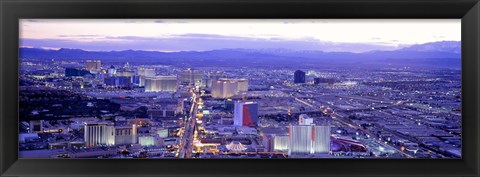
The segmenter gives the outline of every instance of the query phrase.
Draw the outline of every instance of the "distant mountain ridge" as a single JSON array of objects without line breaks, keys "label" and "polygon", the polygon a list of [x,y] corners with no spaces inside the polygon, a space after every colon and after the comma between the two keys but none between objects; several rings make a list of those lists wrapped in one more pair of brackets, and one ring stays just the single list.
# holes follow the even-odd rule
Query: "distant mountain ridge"
[{"label": "distant mountain ridge", "polygon": [[459,65],[461,56],[460,53],[461,49],[459,41],[442,41],[415,45],[392,51],[374,51],[361,53],[341,52],[305,51],[295,51],[287,49],[222,49],[207,51],[192,51],[170,52],[146,51],[133,50],[115,51],[86,51],[78,49],[67,49],[51,50],[36,48],[20,48],[20,58],[41,59],[82,60],[91,59],[98,59],[113,62],[140,62],[149,63],[172,64],[180,63],[201,64],[215,63],[218,64],[235,65],[248,63],[257,64],[280,64],[283,62],[292,63],[292,61],[308,64],[343,63],[382,62],[401,62],[407,60],[410,62],[415,61],[422,63],[440,65]]},{"label": "distant mountain ridge", "polygon": [[433,52],[442,52],[461,53],[461,45],[459,41],[439,41],[441,42],[436,42],[426,43],[422,44],[414,45],[400,49],[400,50],[407,51],[414,51]]}]

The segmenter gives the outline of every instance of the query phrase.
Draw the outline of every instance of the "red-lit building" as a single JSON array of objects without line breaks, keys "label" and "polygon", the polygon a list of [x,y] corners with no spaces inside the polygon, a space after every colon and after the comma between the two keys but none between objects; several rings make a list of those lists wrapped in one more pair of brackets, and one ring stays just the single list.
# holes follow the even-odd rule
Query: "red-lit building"
[{"label": "red-lit building", "polygon": [[258,103],[254,102],[235,102],[234,115],[234,125],[237,126],[255,126],[257,125],[258,117]]}]

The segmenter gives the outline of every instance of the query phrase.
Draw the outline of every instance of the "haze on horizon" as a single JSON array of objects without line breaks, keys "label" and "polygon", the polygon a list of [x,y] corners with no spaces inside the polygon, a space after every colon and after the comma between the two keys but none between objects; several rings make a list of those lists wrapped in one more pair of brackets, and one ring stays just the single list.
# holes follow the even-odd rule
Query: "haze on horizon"
[{"label": "haze on horizon", "polygon": [[441,41],[461,41],[461,19],[327,19],[263,19],[253,20],[241,19],[237,20],[227,19],[113,19],[20,19],[20,47],[30,47],[51,49],[66,48],[80,49],[90,51],[139,50],[173,52],[178,51],[202,51],[229,48],[264,49],[269,48],[281,48],[293,50],[318,50],[328,52],[364,52],[378,50],[394,50],[416,44]]}]

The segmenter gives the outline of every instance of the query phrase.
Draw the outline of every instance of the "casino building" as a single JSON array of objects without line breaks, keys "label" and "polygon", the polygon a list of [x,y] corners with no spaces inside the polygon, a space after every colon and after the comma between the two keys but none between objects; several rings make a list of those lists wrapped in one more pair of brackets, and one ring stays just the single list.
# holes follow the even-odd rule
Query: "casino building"
[{"label": "casino building", "polygon": [[84,137],[85,145],[88,147],[92,147],[100,145],[105,145],[110,146],[115,144],[115,131],[114,124],[110,122],[101,122],[97,123],[86,123],[84,127]]},{"label": "casino building", "polygon": [[258,103],[256,102],[242,102],[238,101],[240,102],[235,102],[234,109],[234,125],[237,126],[257,126],[258,118]]},{"label": "casino building", "polygon": [[86,60],[85,62],[85,66],[86,70],[92,71],[96,70],[100,70],[101,68],[101,61],[99,60]]},{"label": "casino building", "polygon": [[214,98],[230,98],[235,95],[236,95],[240,92],[244,92],[248,91],[248,80],[246,79],[234,79],[220,78],[220,79],[212,81],[212,88],[211,90],[213,99]]},{"label": "casino building", "polygon": [[137,142],[137,126],[136,124],[132,124],[132,126],[119,126],[115,127],[115,145],[125,145],[136,144]]},{"label": "casino building", "polygon": [[145,78],[145,92],[154,92],[169,91],[173,92],[176,91],[177,85],[177,77],[175,76],[157,76],[153,77]]},{"label": "casino building", "polygon": [[137,76],[139,76],[138,81],[136,83],[140,86],[145,86],[145,78],[148,78],[155,77],[156,73],[154,68],[150,68],[140,67],[137,72]]},{"label": "casino building", "polygon": [[289,125],[289,140],[288,153],[289,155],[296,154],[307,154],[330,153],[330,126],[317,126],[312,124],[310,125]]},{"label": "casino building", "polygon": [[123,76],[115,76],[111,77],[106,77],[104,78],[104,82],[107,88],[113,88],[117,87],[122,88],[128,88],[132,87],[131,77]]},{"label": "casino building", "polygon": [[289,137],[284,135],[275,135],[274,138],[273,150],[276,151],[288,151],[289,139]]},{"label": "casino building", "polygon": [[182,71],[179,75],[179,80],[181,85],[190,85],[202,87],[205,86],[205,83],[203,83],[203,78],[205,74],[201,71],[200,70],[196,70],[189,68],[186,70]]}]

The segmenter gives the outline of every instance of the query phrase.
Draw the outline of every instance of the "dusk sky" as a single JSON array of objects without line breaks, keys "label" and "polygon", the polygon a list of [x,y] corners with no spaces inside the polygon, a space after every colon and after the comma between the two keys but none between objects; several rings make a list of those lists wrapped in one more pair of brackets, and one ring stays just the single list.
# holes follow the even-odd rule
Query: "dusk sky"
[{"label": "dusk sky", "polygon": [[125,19],[121,20],[103,19],[21,19],[20,24],[20,47],[31,47],[51,49],[66,48],[72,48],[93,51],[128,50],[142,50],[171,52],[178,51],[200,51],[229,48],[250,48],[254,49],[267,48],[282,48],[294,50],[319,50],[329,52],[333,51],[362,52],[376,50],[395,50],[409,45],[440,41],[461,41],[461,23],[459,19],[421,20],[417,19],[407,20],[336,20],[332,19],[312,20],[265,20],[200,20],[178,19]]}]

